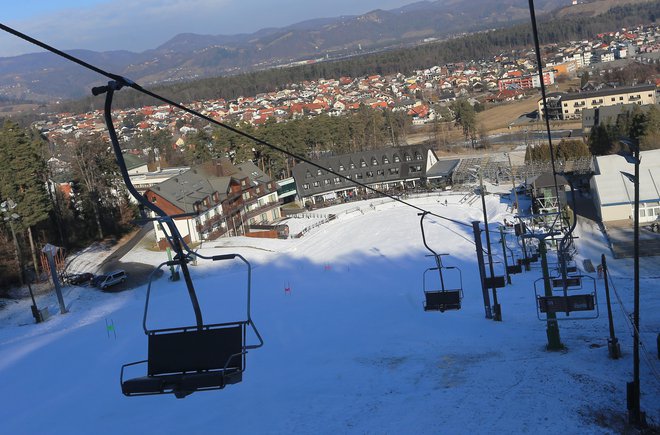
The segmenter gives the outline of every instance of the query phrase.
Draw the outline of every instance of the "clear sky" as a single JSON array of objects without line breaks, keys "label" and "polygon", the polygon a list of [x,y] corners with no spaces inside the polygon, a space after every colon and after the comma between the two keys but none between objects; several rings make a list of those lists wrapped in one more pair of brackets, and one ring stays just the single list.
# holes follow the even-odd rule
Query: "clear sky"
[{"label": "clear sky", "polygon": [[[122,49],[138,52],[157,47],[179,33],[194,33],[211,35],[249,33],[268,27],[281,27],[308,19],[360,14],[376,9],[392,9],[412,2],[416,0],[327,0],[321,1],[299,0],[115,0],[110,2],[103,0],[7,0],[0,10],[0,22],[63,50],[81,48],[99,51]],[[41,50],[13,36],[0,31],[0,57],[36,52]]]}]

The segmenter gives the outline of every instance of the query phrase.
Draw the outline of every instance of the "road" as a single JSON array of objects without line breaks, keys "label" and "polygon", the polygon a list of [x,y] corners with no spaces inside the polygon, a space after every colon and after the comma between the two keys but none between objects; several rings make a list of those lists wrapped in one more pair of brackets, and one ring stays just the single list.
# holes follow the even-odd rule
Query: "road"
[{"label": "road", "polygon": [[[127,273],[128,277],[127,281],[108,288],[106,291],[113,291],[111,292],[121,291],[137,287],[146,284],[152,271],[154,270],[154,266],[150,264],[139,263],[135,262],[124,262],[120,260],[137,245],[143,241],[149,243],[147,239],[153,234],[153,224],[146,224],[129,240],[116,249],[109,257],[104,260],[99,269],[100,273],[107,273],[116,270],[122,269]],[[158,276],[162,275],[161,271]]]}]

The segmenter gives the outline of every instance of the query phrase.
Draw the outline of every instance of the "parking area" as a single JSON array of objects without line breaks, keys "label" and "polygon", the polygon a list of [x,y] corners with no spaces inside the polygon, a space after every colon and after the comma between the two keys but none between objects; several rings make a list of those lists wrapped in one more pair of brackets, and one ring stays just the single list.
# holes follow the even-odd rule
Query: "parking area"
[{"label": "parking area", "polygon": [[[616,221],[605,223],[606,230],[615,259],[616,258],[629,258],[634,256],[634,231],[631,221]],[[644,225],[640,227],[639,237],[640,239],[639,248],[640,250],[639,255],[643,257],[648,256],[660,256],[660,233],[651,231],[651,225]]]}]

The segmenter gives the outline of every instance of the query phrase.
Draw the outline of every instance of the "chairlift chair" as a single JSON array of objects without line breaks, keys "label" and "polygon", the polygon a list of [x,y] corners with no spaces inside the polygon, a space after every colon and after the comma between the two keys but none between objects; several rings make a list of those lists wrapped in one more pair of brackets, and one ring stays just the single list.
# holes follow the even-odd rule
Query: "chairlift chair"
[{"label": "chairlift chair", "polygon": [[[506,285],[506,280],[504,275],[496,275],[488,277],[484,277],[484,284],[486,288],[504,288]],[[493,265],[498,263],[501,264],[503,263],[500,261],[493,261]],[[486,267],[490,265],[489,262],[485,262]]]},{"label": "chairlift chair", "polygon": [[[123,365],[120,374],[120,382],[123,394],[130,396],[164,394],[170,393],[181,399],[196,391],[223,389],[226,385],[240,382],[245,368],[245,357],[248,350],[263,346],[263,341],[251,319],[250,308],[251,286],[251,264],[239,254],[227,254],[208,257],[192,251],[186,244],[173,220],[178,217],[196,216],[196,212],[177,215],[170,215],[139,193],[130,179],[112,117],[112,104],[114,92],[131,83],[120,77],[109,82],[107,86],[92,88],[93,95],[105,94],[104,116],[112,146],[122,177],[129,192],[145,210],[149,210],[157,216],[142,221],[157,221],[175,255],[174,259],[160,264],[151,274],[148,285],[143,320],[143,329],[148,338],[148,359]],[[246,319],[227,323],[204,324],[201,311],[188,266],[194,257],[213,261],[239,259],[247,266],[247,310]],[[155,273],[164,266],[180,268],[196,319],[196,325],[163,329],[147,329],[147,318],[151,290]],[[146,364],[146,375],[125,379],[126,368]],[[258,344],[245,344],[248,327],[257,336]]]},{"label": "chairlift chair", "polygon": [[[423,276],[423,285],[425,296],[424,311],[438,311],[443,312],[447,310],[457,310],[461,308],[461,301],[463,296],[462,287],[462,273],[457,267],[451,266],[442,266],[425,269]],[[443,270],[454,270],[458,272],[458,278],[459,288],[446,289],[444,282],[446,277],[443,273]],[[427,272],[437,270],[439,274],[441,286],[441,290],[434,290],[427,288]]]},{"label": "chairlift chair", "polygon": [[[147,290],[143,322],[143,329],[148,338],[148,359],[122,365],[120,379],[123,395],[130,396],[165,394],[173,394],[179,399],[198,391],[222,389],[227,385],[241,382],[246,363],[246,355],[249,349],[254,349],[263,345],[263,341],[250,316],[251,272],[250,263],[239,254],[226,254],[211,257],[212,261],[236,259],[243,261],[247,267],[247,319],[232,322],[160,329],[148,329],[147,324],[150,297],[155,272],[165,266],[171,266],[173,261],[162,263],[151,275]],[[125,379],[125,370],[129,367],[147,363],[146,375]],[[251,345],[245,344],[248,327],[253,331],[259,342]]]},{"label": "chairlift chair", "polygon": [[534,287],[536,299],[537,317],[543,321],[547,321],[547,315],[553,312],[556,316],[556,320],[578,320],[593,319],[599,317],[599,313],[596,286],[596,282],[593,277],[586,275],[573,275],[567,277],[565,280],[560,277],[551,277],[552,291],[552,295],[546,296],[543,283],[543,278],[537,279],[534,283]]},{"label": "chairlift chair", "polygon": [[[462,272],[458,267],[452,266],[443,266],[441,256],[446,254],[439,254],[429,247],[426,241],[423,223],[425,215],[429,212],[424,212],[419,214],[421,217],[420,224],[423,242],[425,246],[430,252],[436,263],[436,267],[427,268],[423,274],[423,290],[425,294],[424,311],[438,311],[443,312],[449,310],[460,310],[463,296],[462,281]],[[427,285],[427,273],[431,271],[437,271],[440,283],[440,289],[430,289]],[[451,281],[454,285],[450,288],[447,288],[445,281],[448,276],[446,271],[452,271],[454,276]]]}]

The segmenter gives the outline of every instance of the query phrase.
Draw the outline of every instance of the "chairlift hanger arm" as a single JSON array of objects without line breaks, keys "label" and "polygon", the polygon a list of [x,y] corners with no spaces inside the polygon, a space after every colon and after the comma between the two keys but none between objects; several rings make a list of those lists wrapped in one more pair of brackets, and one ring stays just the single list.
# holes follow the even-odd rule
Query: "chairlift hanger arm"
[{"label": "chairlift hanger arm", "polygon": [[187,265],[189,258],[184,252],[184,247],[183,240],[173,220],[160,208],[148,200],[136,190],[128,174],[127,168],[125,163],[112,118],[112,101],[115,90],[120,90],[127,82],[123,79],[120,81],[111,81],[105,86],[93,89],[94,95],[99,95],[104,92],[106,93],[104,108],[104,116],[114,153],[124,182],[128,190],[135,199],[141,204],[159,216],[161,224],[164,221],[170,231],[170,237],[167,239],[176,255],[177,262],[183,274],[184,278],[195,316],[198,329],[201,329],[203,325],[203,320],[201,311],[190,273]]}]

